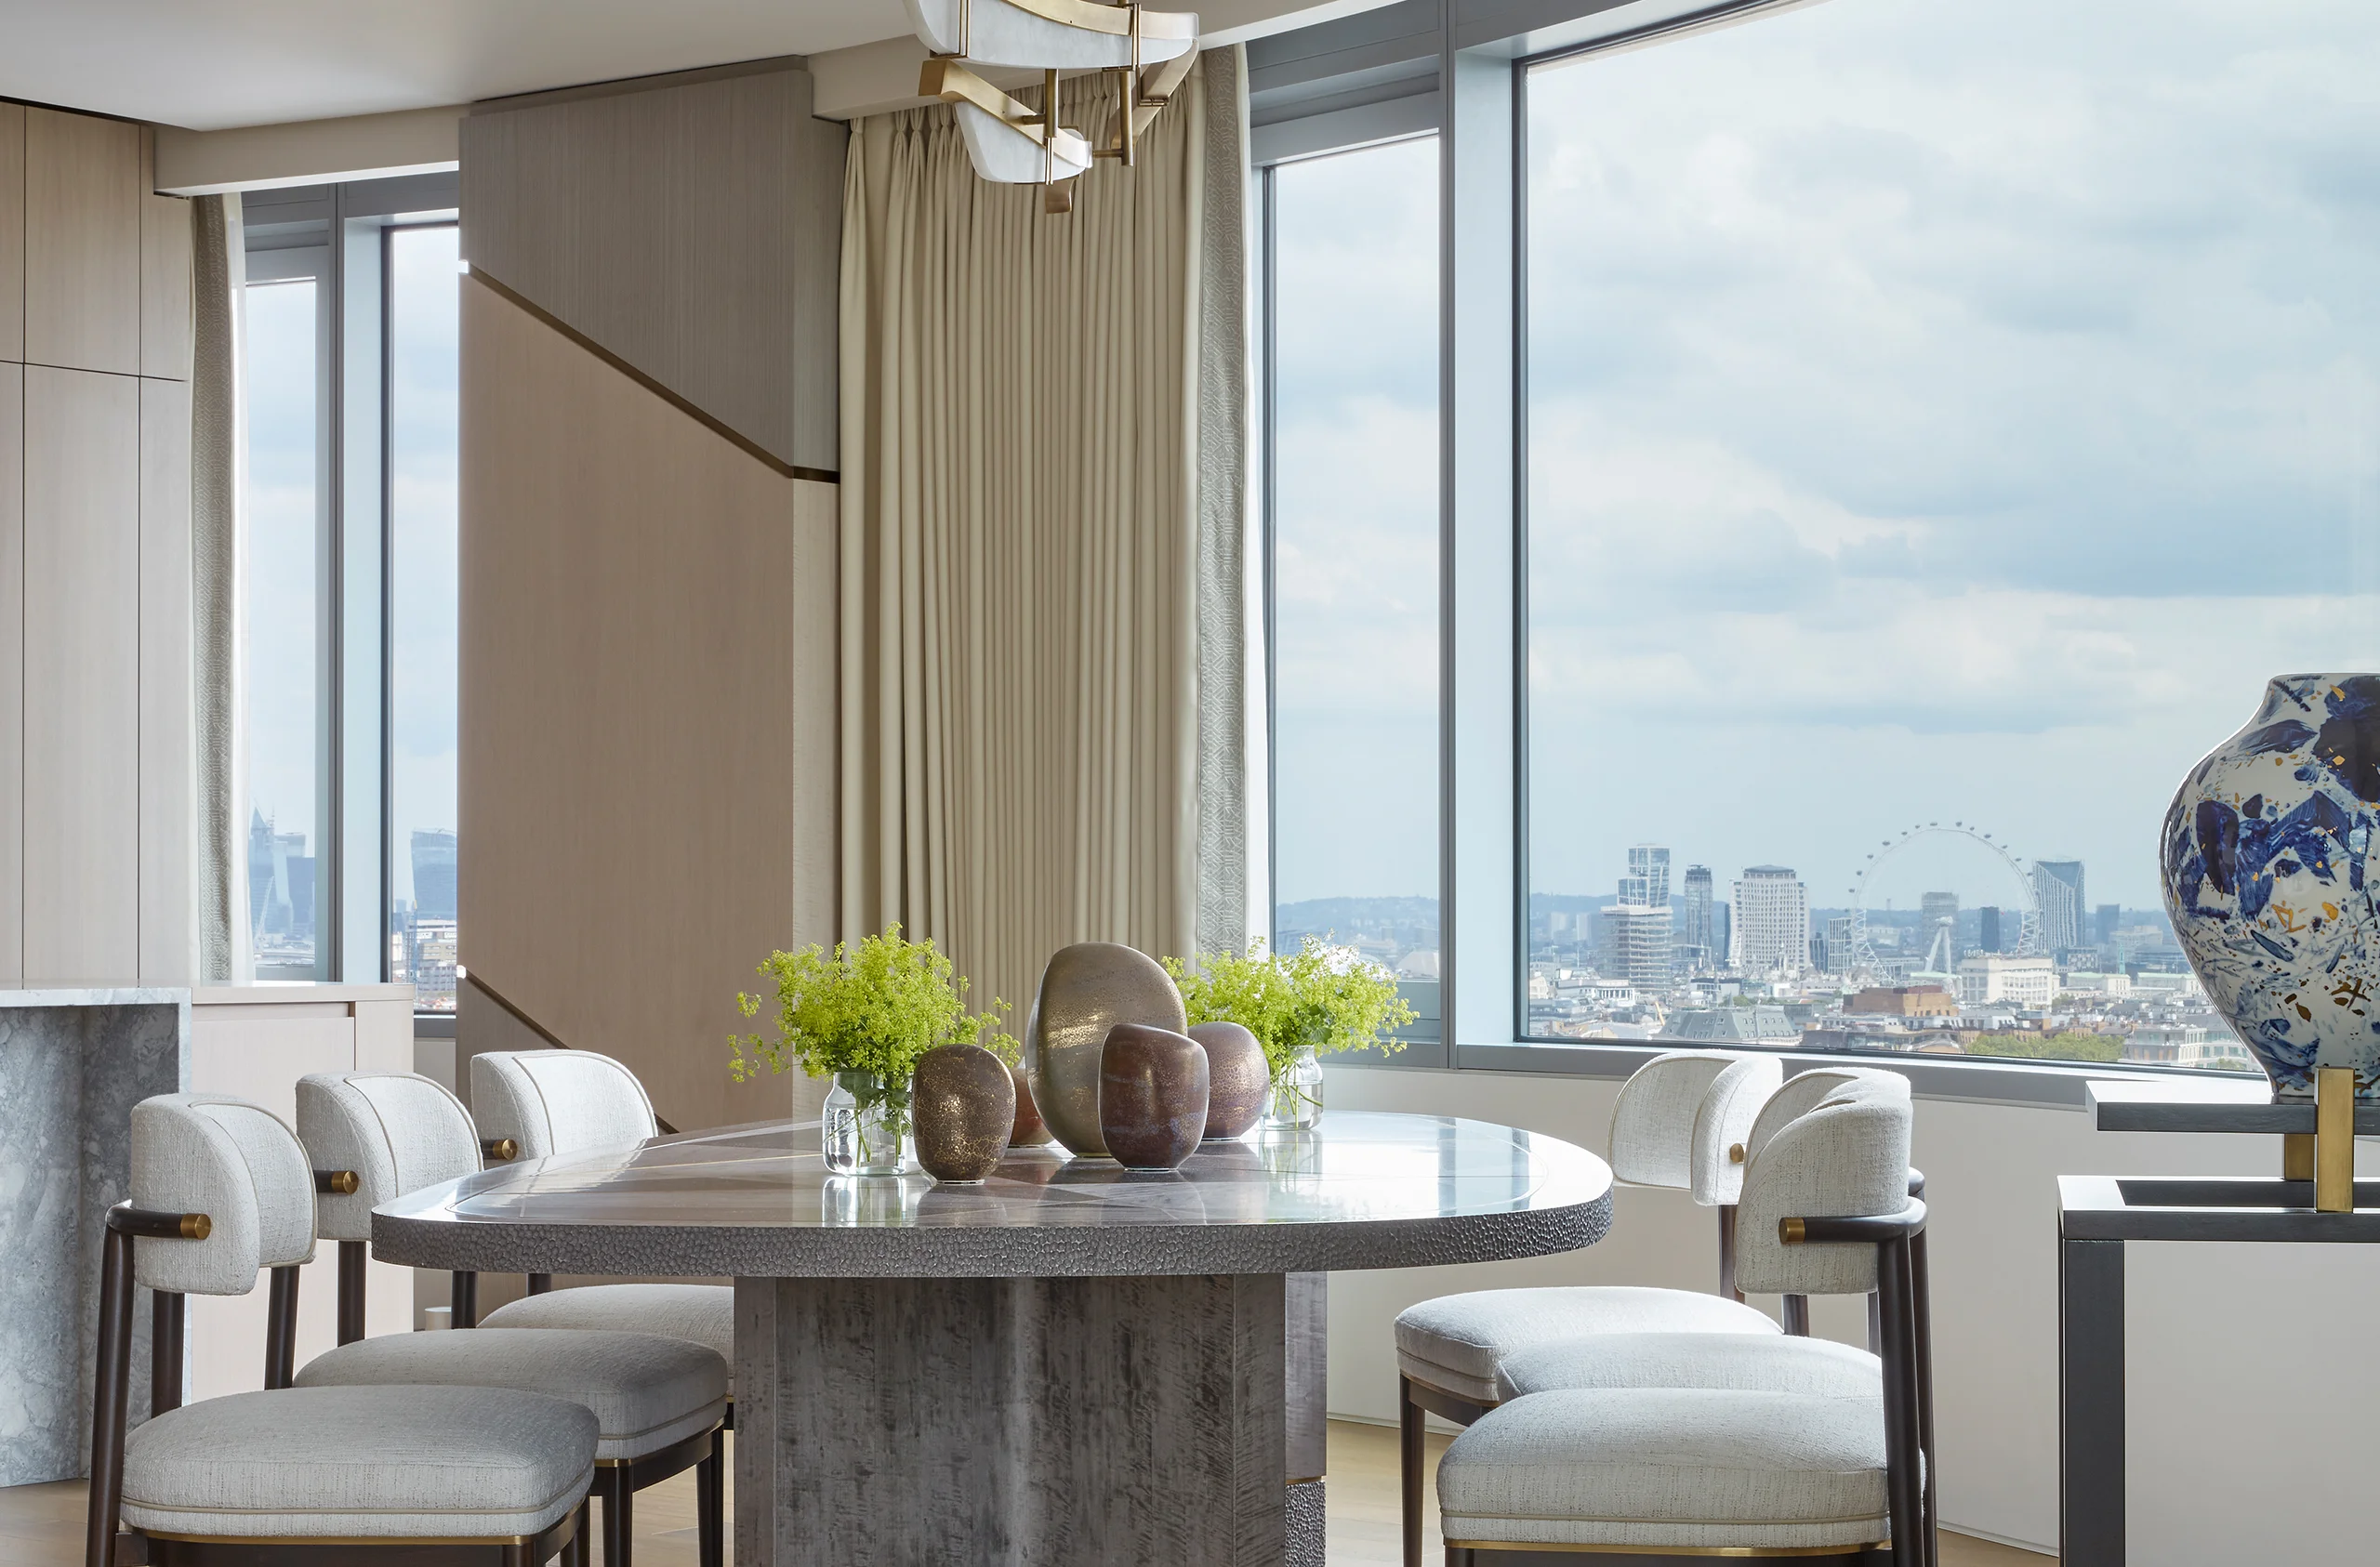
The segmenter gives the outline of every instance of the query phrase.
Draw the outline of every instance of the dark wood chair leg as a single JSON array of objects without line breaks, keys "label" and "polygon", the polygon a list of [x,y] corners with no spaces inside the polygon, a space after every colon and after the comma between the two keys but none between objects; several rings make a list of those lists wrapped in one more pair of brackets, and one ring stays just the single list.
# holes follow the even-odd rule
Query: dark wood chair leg
[{"label": "dark wood chair leg", "polygon": [[367,1244],[363,1242],[342,1241],[337,1243],[337,1343],[343,1345],[358,1341],[366,1337],[365,1313]]},{"label": "dark wood chair leg", "polygon": [[1884,1332],[1883,1309],[1877,1293],[1870,1293],[1866,1300],[1868,1347],[1871,1352],[1881,1356],[1884,1352]]},{"label": "dark wood chair leg", "polygon": [[123,1455],[127,1409],[133,1300],[133,1236],[111,1228],[104,1234],[98,1338],[90,1481],[87,1495],[86,1567],[112,1567],[122,1493]]},{"label": "dark wood chair leg", "polygon": [[1874,1297],[1883,1344],[1888,1507],[1891,1515],[1891,1567],[1925,1567],[1928,1556],[1919,1474],[1918,1398],[1909,1246],[1905,1239],[1878,1246],[1878,1291]]},{"label": "dark wood chair leg", "polygon": [[632,1522],[632,1506],[628,1467],[622,1465],[614,1465],[598,1468],[599,1482],[602,1488],[604,1552],[603,1567],[630,1567]]},{"label": "dark wood chair leg", "polygon": [[1787,1334],[1799,1337],[1808,1337],[1810,1333],[1809,1301],[1807,1295],[1786,1295],[1781,1297],[1782,1324]]},{"label": "dark wood chair leg", "polygon": [[1398,1380],[1398,1401],[1402,1555],[1403,1567],[1421,1567],[1424,1467],[1423,1412],[1412,1400],[1410,1381],[1400,1374]]},{"label": "dark wood chair leg", "polygon": [[552,1291],[552,1277],[550,1273],[533,1272],[527,1275],[527,1293],[532,1296],[541,1295]]},{"label": "dark wood chair leg", "polygon": [[1934,1440],[1934,1384],[1930,1323],[1930,1279],[1924,1231],[1919,1231],[1910,1241],[1913,1328],[1912,1343],[1918,1394],[1918,1448],[1924,1460],[1923,1498],[1926,1567],[1938,1567],[1938,1526],[1936,1488],[1938,1467]]},{"label": "dark wood chair leg", "polygon": [[456,1271],[451,1275],[450,1297],[450,1327],[458,1329],[476,1327],[476,1295],[477,1274],[473,1271]]},{"label": "dark wood chair leg", "polygon": [[1718,1205],[1719,1279],[1718,1293],[1739,1303],[1744,1301],[1745,1296],[1737,1286],[1737,1226],[1738,1211],[1735,1204]]},{"label": "dark wood chair leg", "polygon": [[264,1385],[267,1390],[287,1389],[294,1381],[294,1359],[300,1269],[293,1265],[271,1268],[270,1281]]},{"label": "dark wood chair leg", "polygon": [[157,1291],[152,1293],[152,1332],[151,1417],[180,1408],[184,1379],[186,1297],[178,1292]]},{"label": "dark wood chair leg", "polygon": [[723,1481],[724,1430],[712,1432],[709,1456],[697,1464],[698,1549],[699,1567],[723,1567]]}]

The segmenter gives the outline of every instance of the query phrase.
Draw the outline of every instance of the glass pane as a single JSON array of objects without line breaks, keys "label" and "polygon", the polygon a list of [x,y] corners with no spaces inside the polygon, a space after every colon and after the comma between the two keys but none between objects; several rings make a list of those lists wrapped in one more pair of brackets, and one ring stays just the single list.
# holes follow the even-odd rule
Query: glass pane
[{"label": "glass pane", "polygon": [[2201,998],[2161,908],[2156,851],[2163,810],[2186,770],[2249,718],[2272,673],[2372,669],[2380,599],[2380,211],[2369,199],[2380,8],[2340,0],[2237,7],[2125,0],[1835,0],[1659,46],[1541,69],[1528,79],[1529,1018],[1536,1036],[1642,1035],[2246,1067],[2247,1056]]},{"label": "glass pane", "polygon": [[245,298],[247,434],[247,523],[246,686],[250,800],[249,911],[257,979],[315,979],[314,841],[321,788],[319,730],[321,682],[319,581],[317,283],[302,280],[251,284]]},{"label": "glass pane", "polygon": [[456,813],[458,230],[450,226],[394,230],[389,237],[390,468],[390,978],[415,982],[420,1009],[451,1010],[455,1004],[456,937]]},{"label": "glass pane", "polygon": [[1288,947],[1316,932],[1357,947],[1406,978],[1420,1036],[1436,1037],[1438,955],[1438,697],[1437,142],[1416,140],[1286,165],[1276,170],[1276,507],[1273,523],[1275,645],[1275,942]]}]

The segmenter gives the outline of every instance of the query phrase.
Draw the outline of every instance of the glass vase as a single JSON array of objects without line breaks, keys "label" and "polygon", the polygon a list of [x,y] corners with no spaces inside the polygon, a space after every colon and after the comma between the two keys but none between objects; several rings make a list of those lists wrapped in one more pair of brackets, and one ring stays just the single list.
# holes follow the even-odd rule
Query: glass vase
[{"label": "glass vase", "polygon": [[836,1175],[899,1176],[909,1166],[913,1152],[906,1082],[896,1090],[877,1074],[854,1070],[836,1073],[833,1086],[822,1105],[822,1157],[828,1171]]},{"label": "glass vase", "polygon": [[1297,1129],[1314,1126],[1319,1120],[1322,1109],[1323,1079],[1317,1055],[1311,1047],[1301,1050],[1272,1080],[1267,1097],[1263,1125],[1266,1129]]}]

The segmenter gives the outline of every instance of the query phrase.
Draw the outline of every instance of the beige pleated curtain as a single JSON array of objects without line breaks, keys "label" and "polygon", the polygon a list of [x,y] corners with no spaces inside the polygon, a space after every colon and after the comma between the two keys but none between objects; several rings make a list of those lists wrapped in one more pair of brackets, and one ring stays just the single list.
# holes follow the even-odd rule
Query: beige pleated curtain
[{"label": "beige pleated curtain", "polygon": [[[1074,212],[1044,216],[1038,188],[991,186],[976,178],[946,106],[870,117],[854,126],[847,174],[841,312],[841,929],[851,939],[900,923],[911,936],[933,936],[974,981],[974,999],[1008,998],[1020,1028],[1046,957],[1069,941],[1117,940],[1160,955],[1242,943],[1246,936],[1247,869],[1242,555],[1247,469],[1245,67],[1236,50],[1211,51],[1142,143],[1135,167],[1103,161],[1077,182]],[[1106,79],[1085,77],[1062,88],[1063,122],[1102,134],[1116,102]]]}]

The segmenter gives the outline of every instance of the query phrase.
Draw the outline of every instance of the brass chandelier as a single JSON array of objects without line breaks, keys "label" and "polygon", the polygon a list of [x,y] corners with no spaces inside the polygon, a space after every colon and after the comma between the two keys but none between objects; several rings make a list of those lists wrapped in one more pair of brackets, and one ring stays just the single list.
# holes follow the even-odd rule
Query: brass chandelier
[{"label": "brass chandelier", "polygon": [[[1072,210],[1071,180],[1088,170],[1095,157],[1135,163],[1137,144],[1189,72],[1198,48],[1196,13],[1152,11],[1134,4],[1105,4],[1096,0],[906,0],[915,29],[930,53],[920,77],[919,94],[952,103],[975,172],[989,182],[1043,186],[1045,213]],[[1104,144],[1096,146],[1081,131],[1058,125],[1058,86],[1061,71],[1099,71],[1117,77],[1118,109]],[[1041,108],[1026,105],[976,73],[976,66],[1040,70],[1043,81]]]}]

